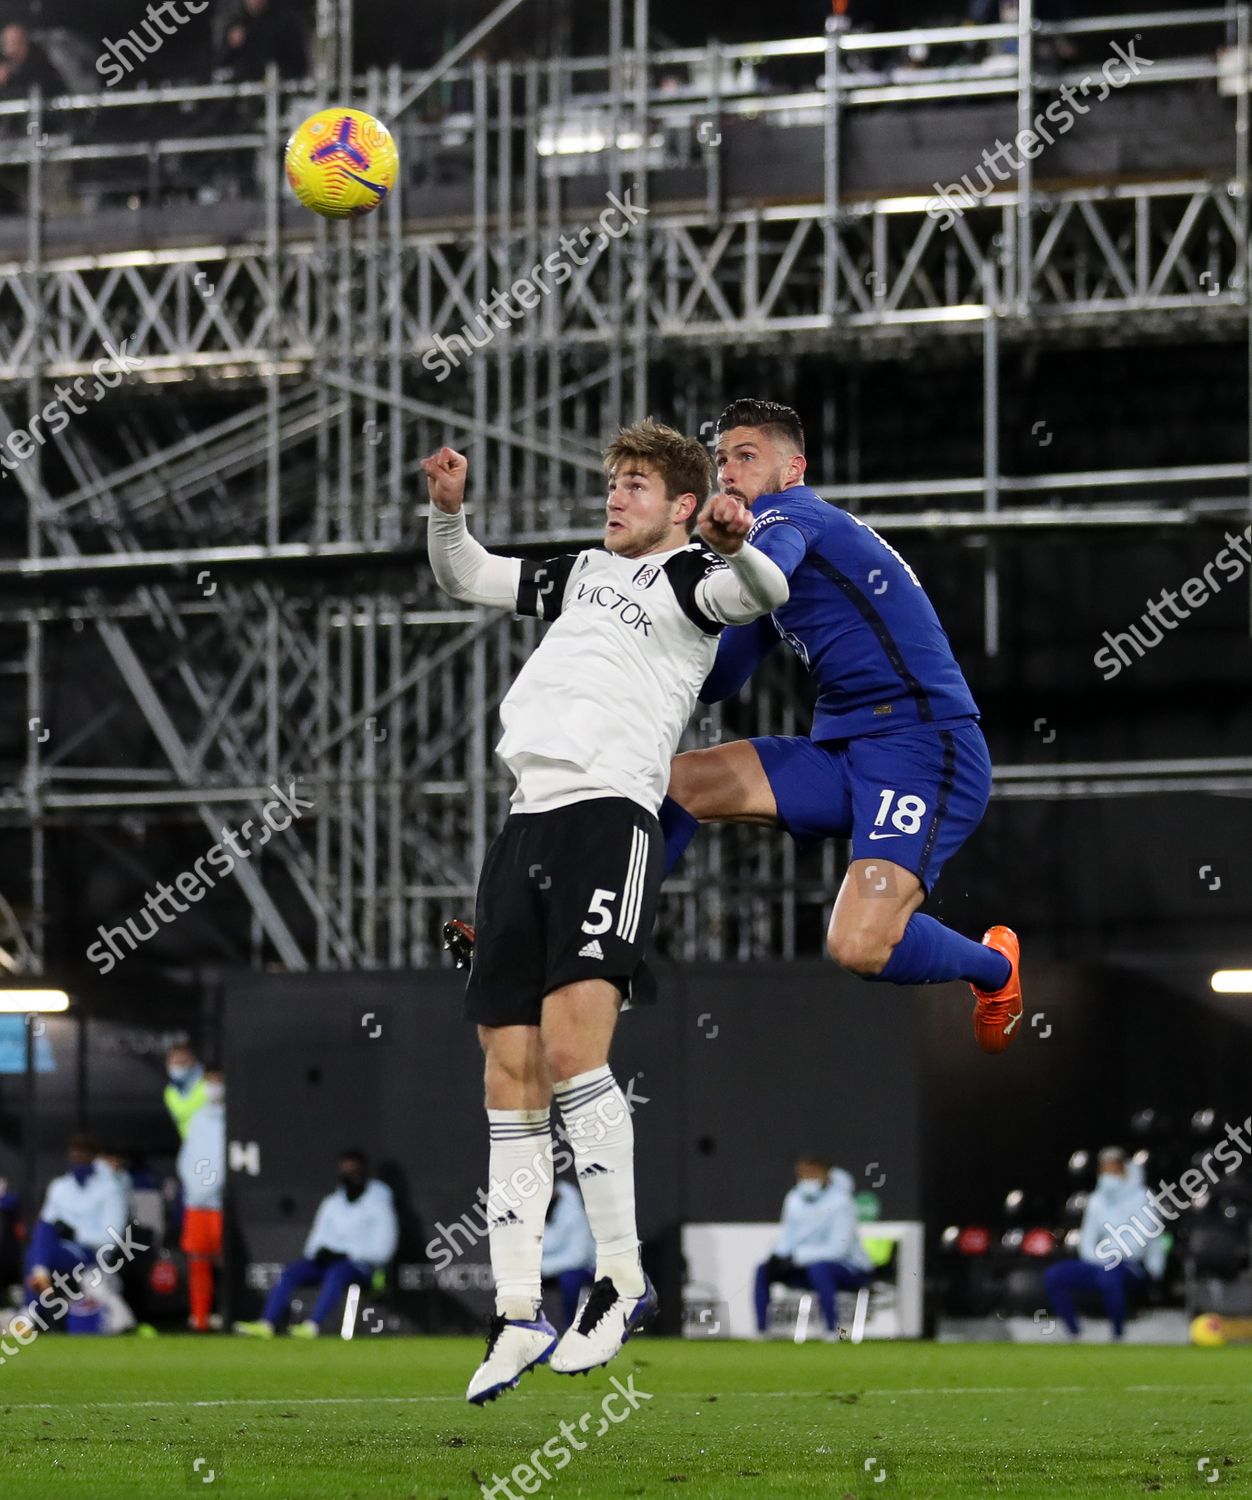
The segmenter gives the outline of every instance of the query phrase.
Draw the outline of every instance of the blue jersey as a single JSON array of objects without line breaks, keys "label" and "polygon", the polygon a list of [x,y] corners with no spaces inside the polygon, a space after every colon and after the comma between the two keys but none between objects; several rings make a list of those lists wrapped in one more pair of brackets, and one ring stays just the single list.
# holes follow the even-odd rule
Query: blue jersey
[{"label": "blue jersey", "polygon": [[790,598],[780,609],[752,624],[724,630],[715,665],[700,693],[701,701],[713,702],[737,692],[769,649],[781,639],[789,645],[815,679],[819,690],[811,731],[813,740],[845,739],[901,727],[978,717],[978,710],[935,611],[915,574],[904,559],[866,523],[828,503],[805,485],[759,497],[753,506],[754,523],[748,539],[777,563],[790,580]]}]

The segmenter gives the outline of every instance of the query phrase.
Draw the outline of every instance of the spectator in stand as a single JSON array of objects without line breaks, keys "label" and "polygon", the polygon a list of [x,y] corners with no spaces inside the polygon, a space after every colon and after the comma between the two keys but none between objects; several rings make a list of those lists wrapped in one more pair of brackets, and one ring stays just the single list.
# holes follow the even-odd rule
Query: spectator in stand
[{"label": "spectator in stand", "polygon": [[0,98],[8,100],[27,97],[33,87],[39,86],[45,99],[67,92],[65,82],[42,48],[32,40],[28,28],[21,23],[9,23],[0,30]]},{"label": "spectator in stand", "polygon": [[1071,1337],[1078,1338],[1080,1329],[1073,1296],[1080,1291],[1095,1292],[1101,1297],[1115,1342],[1124,1336],[1128,1293],[1144,1289],[1150,1279],[1158,1279],[1164,1270],[1165,1248],[1159,1238],[1145,1239],[1135,1232],[1135,1226],[1162,1222],[1155,1215],[1140,1165],[1128,1161],[1121,1147],[1106,1147],[1098,1154],[1098,1183],[1087,1202],[1082,1219],[1078,1257],[1053,1264],[1044,1274],[1045,1291],[1051,1308],[1063,1321]]},{"label": "spectator in stand", "polygon": [[773,1256],[757,1270],[755,1300],[758,1331],[763,1336],[767,1328],[770,1285],[779,1284],[816,1291],[828,1333],[837,1335],[837,1291],[858,1290],[870,1280],[871,1265],[860,1244],[852,1178],[847,1172],[835,1169],[820,1155],[808,1154],[796,1160],[796,1183],[784,1200],[780,1233]]},{"label": "spectator in stand", "polygon": [[202,1333],[210,1328],[214,1296],[215,1264],[221,1259],[223,1235],[223,1202],[226,1167],[225,1085],[222,1070],[211,1067],[204,1072],[205,1103],[190,1118],[176,1165],[182,1186],[184,1207],[181,1246],[188,1259],[188,1279],[191,1328]]},{"label": "spectator in stand", "polygon": [[577,1186],[567,1180],[559,1179],[546,1217],[541,1272],[544,1282],[555,1281],[559,1289],[564,1313],[564,1327],[570,1326],[574,1319],[582,1291],[593,1284],[596,1258],[596,1246]]},{"label": "spectator in stand", "polygon": [[283,76],[300,77],[306,72],[305,50],[297,21],[275,0],[243,0],[242,6],[227,23],[217,67],[232,82],[256,81],[263,77],[268,66],[273,62]]},{"label": "spectator in stand", "polygon": [[163,1095],[164,1103],[181,1137],[185,1138],[190,1120],[205,1102],[204,1070],[191,1047],[181,1043],[170,1048],[167,1054],[167,1072],[168,1082]]},{"label": "spectator in stand", "polygon": [[304,1248],[303,1258],[288,1265],[270,1294],[261,1320],[235,1324],[236,1333],[271,1339],[287,1314],[296,1290],[314,1284],[321,1289],[308,1319],[290,1328],[294,1337],[315,1338],[351,1284],[366,1285],[394,1256],[398,1238],[398,1226],[391,1190],[382,1182],[368,1177],[366,1156],[358,1150],[345,1150],[339,1157],[340,1187],[321,1201]]}]

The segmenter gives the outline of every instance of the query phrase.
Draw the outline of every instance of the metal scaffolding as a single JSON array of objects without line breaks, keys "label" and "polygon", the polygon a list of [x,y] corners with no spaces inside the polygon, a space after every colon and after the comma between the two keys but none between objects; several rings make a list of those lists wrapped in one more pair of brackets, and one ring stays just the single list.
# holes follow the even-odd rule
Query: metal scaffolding
[{"label": "metal scaffolding", "polygon": [[[25,503],[25,534],[0,561],[0,656],[30,729],[24,762],[0,789],[0,821],[30,838],[27,868],[7,871],[2,893],[21,916],[35,965],[81,959],[47,946],[50,829],[200,825],[207,846],[281,781],[296,780],[315,808],[234,872],[253,915],[246,948],[253,962],[343,969],[431,963],[443,917],[469,903],[487,840],[506,809],[507,789],[492,755],[496,710],[538,627],[450,605],[420,565],[424,501],[417,459],[445,440],[471,455],[474,528],[494,545],[568,547],[598,538],[604,434],[648,410],[655,370],[667,361],[685,372],[675,420],[705,434],[719,408],[725,351],[837,351],[844,363],[942,340],[965,339],[984,369],[984,469],[964,478],[824,487],[886,528],[985,533],[1064,525],[1190,527],[1207,517],[1248,514],[1252,463],[1010,477],[1000,472],[997,423],[1002,348],[1059,337],[1207,335],[1241,343],[1248,335],[1248,8],[1038,27],[1025,0],[1017,25],[866,37],[833,28],[822,38],[702,52],[648,52],[646,4],[609,0],[606,56],[519,64],[449,63],[419,77],[379,71],[351,82],[352,101],[388,120],[407,162],[435,175],[453,161],[470,187],[468,214],[433,221],[412,170],[379,213],[352,227],[312,220],[283,201],[280,155],[288,128],[345,80],[347,6],[320,5],[317,79],[0,104],[0,117],[24,130],[0,165],[24,171],[25,245],[0,267],[0,420],[30,450],[8,470]],[[1019,122],[1069,74],[1036,61],[1039,39],[1087,29],[1185,25],[1235,30],[1223,55],[1163,63],[1128,88],[1195,78],[1234,88],[1235,175],[1039,189],[1025,158],[1013,180],[965,206],[948,229],[925,198],[852,199],[840,189],[840,136],[849,110],[981,93],[1016,95]],[[701,843],[664,916],[676,957],[793,956],[804,924],[829,903],[839,870],[832,846],[799,875],[791,842],[748,830],[721,830]],[[184,211],[107,250],[54,211],[101,162],[133,159],[156,184],[241,172],[249,211],[230,235],[189,235]],[[827,149],[821,193],[814,201],[727,206],[721,178],[719,122],[736,114],[821,124]],[[1252,789],[1252,761],[1006,769],[999,795],[1053,797],[1195,787]],[[1016,44],[1011,75],[959,66],[903,80],[855,66],[860,53],[910,42]],[[114,685],[96,712],[56,724],[52,662],[90,631]],[[803,732],[790,667],[763,676],[735,731]],[[812,56],[824,86],[788,95],[741,86],[748,63]],[[34,416],[123,356],[137,367],[60,430]],[[675,156],[700,166],[704,196],[688,206],[655,201],[650,181]],[[230,121],[210,134],[159,133],[185,107]],[[985,649],[999,649],[999,579],[986,563]],[[89,122],[136,115],[134,139],[92,144]],[[727,723],[718,709],[696,722],[691,743],[714,743]],[[438,86],[457,104],[433,120],[421,110]],[[656,80],[687,67],[692,87],[662,94]],[[817,474],[838,473],[830,437],[814,454]],[[542,296],[525,306],[517,287],[540,280]]]}]

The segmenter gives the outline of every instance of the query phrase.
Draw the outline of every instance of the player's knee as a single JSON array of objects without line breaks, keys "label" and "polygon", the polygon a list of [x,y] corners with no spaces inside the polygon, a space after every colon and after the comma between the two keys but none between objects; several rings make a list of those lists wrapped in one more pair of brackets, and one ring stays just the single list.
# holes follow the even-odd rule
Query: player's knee
[{"label": "player's knee", "polygon": [[559,1039],[545,1040],[544,1053],[549,1076],[553,1083],[562,1083],[583,1073],[604,1065],[605,1059],[588,1051],[585,1041]]},{"label": "player's knee", "polygon": [[827,947],[831,957],[845,970],[862,977],[873,977],[881,973],[890,956],[891,948],[882,938],[871,932],[858,929],[844,930],[836,929],[828,934]]}]

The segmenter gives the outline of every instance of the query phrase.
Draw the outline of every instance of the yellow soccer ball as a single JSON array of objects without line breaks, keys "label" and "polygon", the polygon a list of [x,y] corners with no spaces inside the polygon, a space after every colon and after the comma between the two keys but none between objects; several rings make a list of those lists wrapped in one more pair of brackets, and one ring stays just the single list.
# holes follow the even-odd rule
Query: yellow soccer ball
[{"label": "yellow soccer ball", "polygon": [[1217,1347],[1226,1344],[1226,1339],[1222,1319],[1214,1314],[1197,1316],[1190,1325],[1190,1337],[1193,1344],[1205,1347]]},{"label": "yellow soccer ball", "polygon": [[303,122],[291,137],[285,152],[286,175],[295,195],[304,206],[325,217],[339,219],[362,216],[374,210],[391,193],[397,179],[399,163],[396,143],[387,128],[371,115],[351,108],[333,108],[320,111]]}]

